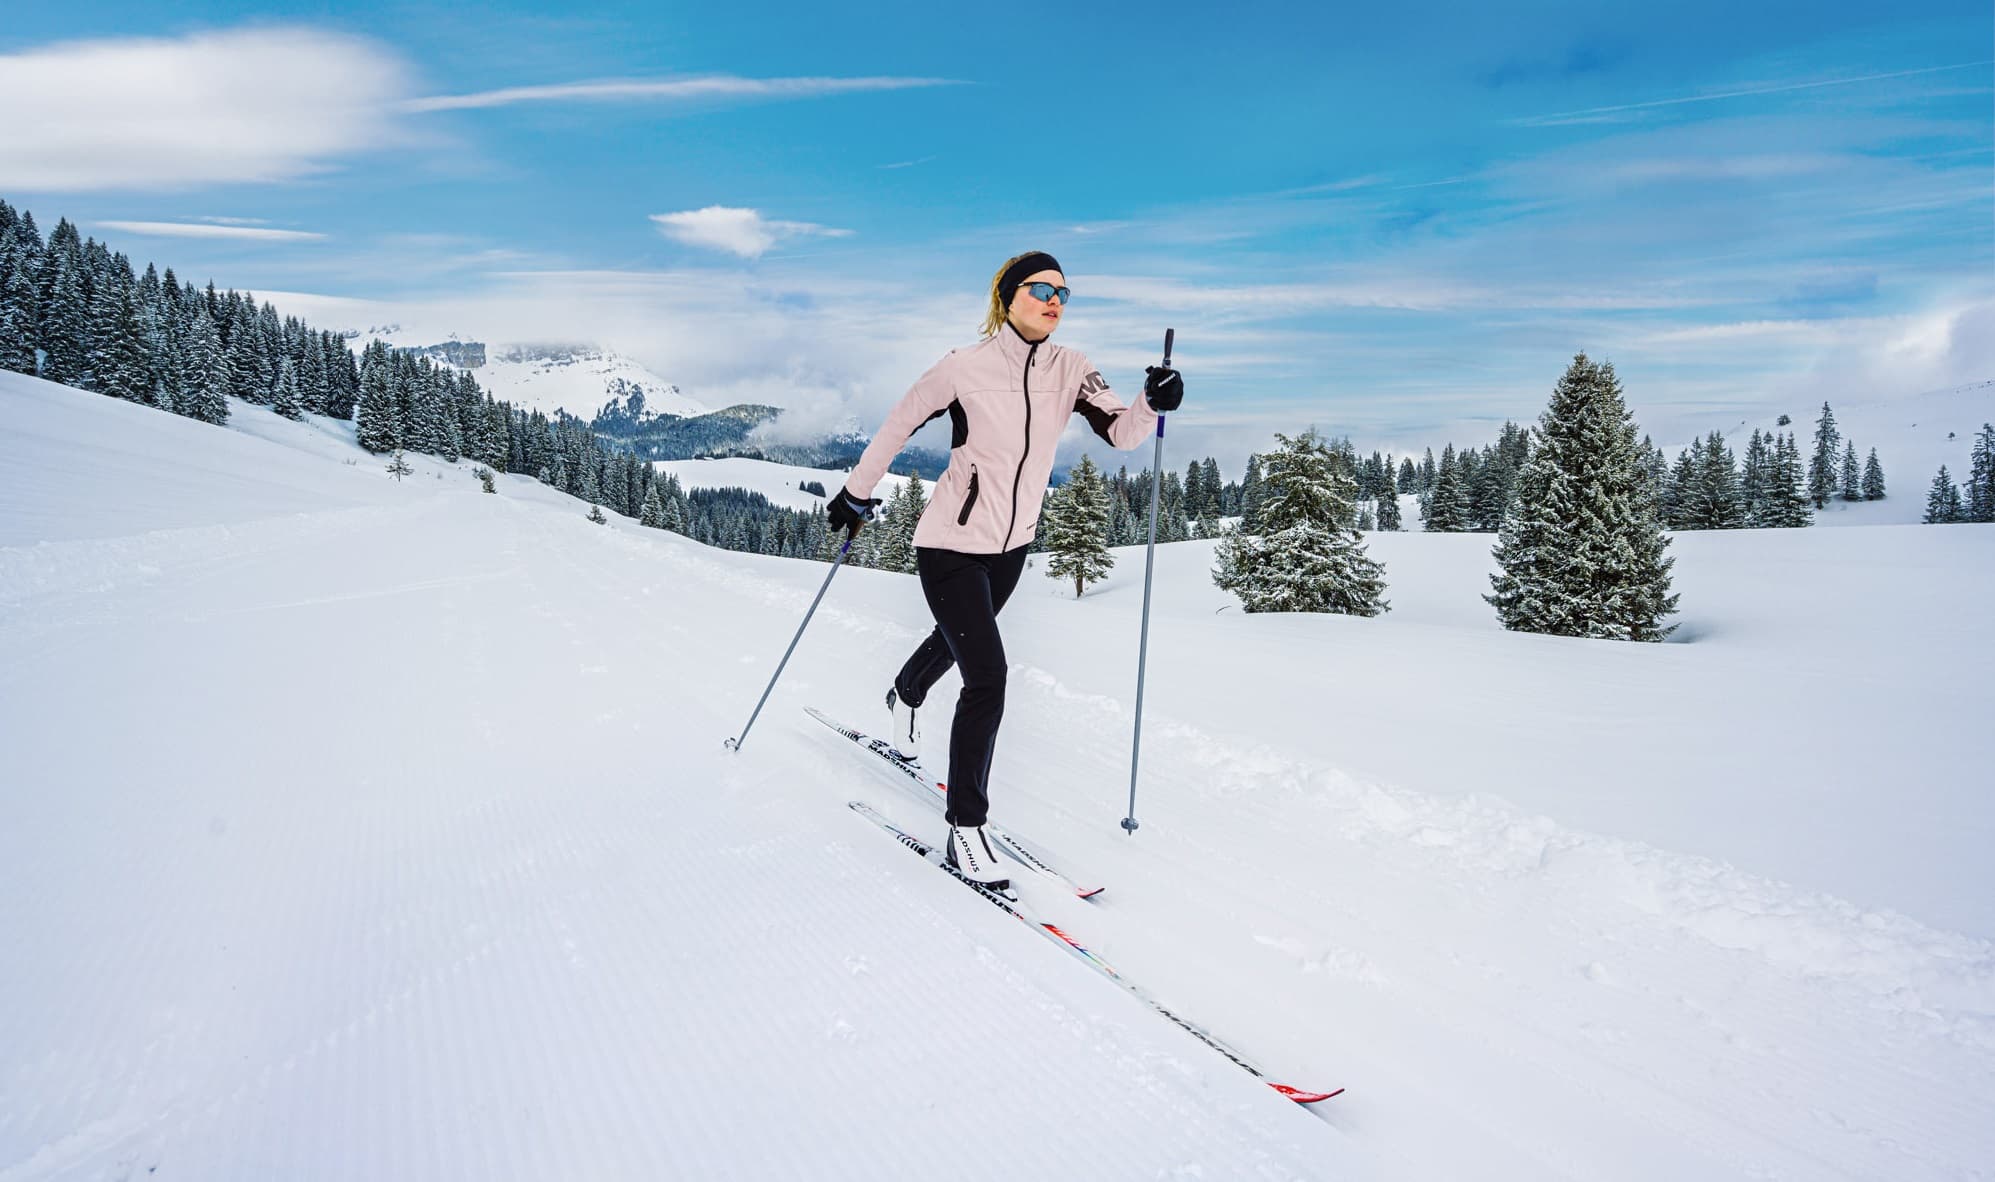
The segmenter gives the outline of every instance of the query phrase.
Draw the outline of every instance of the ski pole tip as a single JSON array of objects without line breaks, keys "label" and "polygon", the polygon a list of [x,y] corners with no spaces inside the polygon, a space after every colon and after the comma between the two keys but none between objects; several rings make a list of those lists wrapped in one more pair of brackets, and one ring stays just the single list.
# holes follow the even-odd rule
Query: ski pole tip
[{"label": "ski pole tip", "polygon": [[1121,827],[1132,836],[1139,827],[1139,823],[1132,815],[1121,820]]}]

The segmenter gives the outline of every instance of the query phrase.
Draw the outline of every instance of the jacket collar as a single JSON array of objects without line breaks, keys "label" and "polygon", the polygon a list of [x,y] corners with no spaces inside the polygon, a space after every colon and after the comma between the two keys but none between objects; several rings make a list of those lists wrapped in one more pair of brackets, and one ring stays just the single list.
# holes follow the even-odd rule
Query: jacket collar
[{"label": "jacket collar", "polygon": [[[1036,342],[1027,341],[1007,318],[994,339],[1001,353],[1010,361],[1021,367],[1025,365],[1032,354]],[[1045,338],[1036,343],[1042,351],[1050,350],[1050,345]]]}]

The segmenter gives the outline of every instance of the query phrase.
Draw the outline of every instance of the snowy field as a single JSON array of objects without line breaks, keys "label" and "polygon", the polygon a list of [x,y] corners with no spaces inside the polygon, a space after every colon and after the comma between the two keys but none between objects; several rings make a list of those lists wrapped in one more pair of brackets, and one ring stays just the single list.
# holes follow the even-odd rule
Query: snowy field
[{"label": "snowy field", "polygon": [[[776,506],[798,510],[823,511],[826,499],[801,489],[802,483],[819,482],[828,494],[835,494],[843,485],[850,472],[844,469],[820,469],[738,457],[715,458],[652,462],[656,470],[674,475],[687,490],[734,487],[760,493]],[[890,474],[883,477],[872,493],[885,503],[907,478]],[[933,481],[924,481],[925,488],[932,489]]]},{"label": "snowy field", "polygon": [[1034,896],[1053,917],[1149,989],[1297,1084],[1350,1091],[1311,1110],[1293,1106],[890,842],[844,807],[861,796],[921,833],[940,825],[800,710],[815,703],[864,727],[927,617],[912,577],[843,570],[742,752],[720,746],[741,727],[827,568],[712,550],[620,519],[594,527],[581,504],[517,476],[486,497],[465,466],[424,459],[398,484],[334,422],[288,423],[240,403],[227,430],[10,375],[0,383],[0,742],[8,753],[0,858],[0,1179],[752,1178],[1983,1178],[1995,1171],[1995,877],[1986,748],[1995,526],[1727,532],[1678,537],[1679,643],[1637,647],[1503,633],[1480,599],[1489,538],[1375,534],[1395,610],[1381,618],[1245,616],[1209,583],[1210,542],[1159,548],[1138,835],[1122,834],[1142,551],[1081,600],[1034,569],[1004,616],[1011,693],[992,783],[996,817],[1109,885],[1098,903]]}]

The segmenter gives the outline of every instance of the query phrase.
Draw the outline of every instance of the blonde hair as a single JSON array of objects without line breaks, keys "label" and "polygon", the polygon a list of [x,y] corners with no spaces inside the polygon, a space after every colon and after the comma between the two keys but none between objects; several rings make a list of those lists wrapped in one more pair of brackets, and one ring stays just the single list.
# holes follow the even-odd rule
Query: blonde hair
[{"label": "blonde hair", "polygon": [[1008,318],[1008,309],[1003,302],[1000,287],[1004,275],[1011,267],[1031,254],[1039,252],[1029,251],[1011,257],[999,266],[991,281],[988,310],[981,329],[983,337],[987,339],[995,335],[1003,326]]}]

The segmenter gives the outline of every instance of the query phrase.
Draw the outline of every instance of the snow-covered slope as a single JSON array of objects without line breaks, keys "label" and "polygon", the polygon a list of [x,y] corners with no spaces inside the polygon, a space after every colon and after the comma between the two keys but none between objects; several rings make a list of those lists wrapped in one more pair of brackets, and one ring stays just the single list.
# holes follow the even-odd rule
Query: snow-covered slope
[{"label": "snow-covered slope", "polygon": [[[484,343],[484,364],[471,368],[480,385],[491,396],[525,410],[549,414],[560,410],[586,421],[608,402],[642,392],[647,412],[695,417],[713,410],[637,362],[610,349],[590,343]],[[397,348],[427,349],[459,338],[432,338],[395,326],[364,331],[352,341],[357,350],[376,337]],[[448,363],[440,354],[434,359]]]},{"label": "snow-covered slope", "polygon": [[[1886,475],[1887,498],[1874,502],[1832,502],[1815,518],[1817,525],[1871,525],[1919,523],[1923,518],[1930,484],[1942,463],[1956,482],[1966,479],[1974,434],[1985,424],[1995,420],[1995,380],[1921,393],[1831,402],[1841,436],[1856,447],[1860,463],[1875,448]],[[1716,415],[1708,428],[1722,431],[1729,449],[1741,463],[1753,429],[1795,435],[1805,461],[1811,453],[1821,403],[1792,410],[1792,423],[1781,427],[1774,418],[1720,421]],[[1672,461],[1689,441],[1662,445]]]},{"label": "snow-covered slope", "polygon": [[1122,833],[1141,551],[1079,602],[1034,569],[1004,614],[1012,687],[993,780],[998,817],[1110,885],[1098,905],[1041,896],[1052,917],[1166,1000],[1296,1081],[1352,1089],[1311,1112],[1293,1107],[854,818],[844,801],[866,796],[918,831],[938,824],[798,709],[823,704],[862,724],[929,618],[911,577],[843,569],[743,751],[727,753],[826,568],[711,550],[628,522],[591,526],[581,505],[520,477],[483,496],[467,469],[426,460],[398,484],[326,423],[290,424],[240,404],[229,430],[0,374],[0,743],[9,760],[0,788],[0,1178],[815,1177],[998,1178],[1971,1178],[1995,1160],[1995,946],[1978,674],[1995,654],[1985,602],[1995,543],[1990,526],[1693,535],[1676,545],[1686,643],[1636,647],[1504,634],[1476,599],[1488,538],[1379,536],[1396,610],[1382,618],[1243,616],[1208,584],[1209,543],[1159,548],[1138,834]]},{"label": "snow-covered slope", "polygon": [[[848,476],[848,471],[839,469],[819,469],[739,457],[714,458],[654,462],[654,468],[674,475],[686,489],[735,487],[761,493],[775,505],[800,510],[822,510],[826,500],[813,493],[802,491],[801,485],[813,482],[821,484],[828,494],[835,494]],[[884,501],[905,481],[904,477],[890,474],[882,478],[874,493]]]}]

